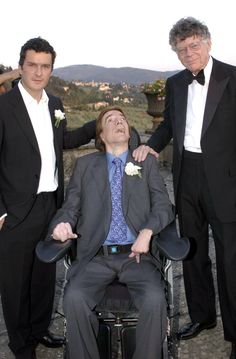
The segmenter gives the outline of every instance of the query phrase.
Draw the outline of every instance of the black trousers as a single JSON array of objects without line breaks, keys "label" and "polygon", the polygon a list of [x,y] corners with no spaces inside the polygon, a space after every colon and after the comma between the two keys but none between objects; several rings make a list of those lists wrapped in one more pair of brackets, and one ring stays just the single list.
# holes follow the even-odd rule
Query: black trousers
[{"label": "black trousers", "polygon": [[177,201],[181,234],[190,237],[191,247],[189,256],[183,263],[183,270],[186,295],[190,318],[194,322],[213,322],[216,318],[216,313],[215,294],[212,271],[212,265],[209,255],[209,227],[211,228],[215,245],[216,257],[217,279],[221,312],[223,324],[225,340],[236,342],[236,236],[236,223],[222,223],[216,216],[205,173],[203,164],[202,155],[184,151],[179,190]]},{"label": "black trousers", "polygon": [[29,351],[29,347],[35,347],[39,339],[44,336],[50,323],[53,305],[55,282],[55,264],[46,264],[38,260],[35,254],[35,248],[39,240],[44,239],[47,232],[48,224],[56,210],[55,197],[55,193],[42,193],[37,196],[34,204],[30,212],[23,222],[12,229],[8,229],[5,224],[0,232],[0,287],[3,313],[9,338],[9,346],[14,354],[24,353]]}]

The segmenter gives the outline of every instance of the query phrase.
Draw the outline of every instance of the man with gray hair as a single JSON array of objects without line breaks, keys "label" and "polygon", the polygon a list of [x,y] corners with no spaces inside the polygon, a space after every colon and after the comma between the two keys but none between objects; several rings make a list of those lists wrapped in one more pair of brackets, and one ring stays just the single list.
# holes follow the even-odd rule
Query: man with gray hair
[{"label": "man with gray hair", "polygon": [[236,357],[236,280],[234,275],[236,268],[236,143],[236,67],[220,62],[210,56],[211,44],[211,35],[206,25],[192,17],[180,19],[170,31],[169,42],[185,69],[167,79],[164,120],[151,137],[146,146],[142,146],[134,152],[134,158],[139,161],[144,159],[147,153],[154,153],[157,157],[173,137],[173,178],[176,206],[180,225],[181,235],[188,236],[191,242],[191,249],[190,254],[183,264],[184,281],[187,301],[191,322],[179,331],[178,336],[181,340],[193,338],[203,330],[215,327],[216,323],[215,293],[211,268],[211,261],[208,254],[209,244],[209,226],[211,227],[215,244],[219,296],[225,340],[232,342],[231,359]]}]

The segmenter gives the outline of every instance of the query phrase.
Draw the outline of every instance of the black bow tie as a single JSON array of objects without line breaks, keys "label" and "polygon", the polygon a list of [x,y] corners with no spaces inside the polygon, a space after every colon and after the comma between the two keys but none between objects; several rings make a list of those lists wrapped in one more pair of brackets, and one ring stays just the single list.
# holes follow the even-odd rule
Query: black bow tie
[{"label": "black bow tie", "polygon": [[199,84],[204,85],[205,83],[205,78],[204,71],[203,69],[195,76],[193,75],[191,71],[187,70],[185,71],[187,71],[187,75],[188,83],[191,84],[193,80],[199,81],[198,82]]}]

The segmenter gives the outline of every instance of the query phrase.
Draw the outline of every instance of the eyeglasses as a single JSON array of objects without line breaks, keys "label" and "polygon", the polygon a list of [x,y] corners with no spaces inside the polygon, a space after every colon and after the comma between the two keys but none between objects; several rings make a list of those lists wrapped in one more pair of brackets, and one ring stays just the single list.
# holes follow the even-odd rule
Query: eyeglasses
[{"label": "eyeglasses", "polygon": [[203,40],[189,44],[187,47],[181,48],[175,48],[176,53],[180,56],[185,56],[187,55],[187,51],[189,50],[193,52],[195,52],[199,51],[203,42],[207,43],[206,42],[206,40]]}]

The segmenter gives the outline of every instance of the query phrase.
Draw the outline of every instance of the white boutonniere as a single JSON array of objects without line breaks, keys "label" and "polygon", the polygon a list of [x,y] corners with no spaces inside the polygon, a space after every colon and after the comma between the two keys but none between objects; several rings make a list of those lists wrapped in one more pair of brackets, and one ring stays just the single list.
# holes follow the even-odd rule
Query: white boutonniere
[{"label": "white boutonniere", "polygon": [[134,176],[136,175],[141,178],[142,177],[141,172],[142,167],[135,165],[131,162],[128,162],[125,167],[125,173],[130,176]]},{"label": "white boutonniere", "polygon": [[56,121],[55,122],[55,127],[57,127],[58,128],[60,124],[60,123],[64,118],[65,120],[65,113],[64,113],[59,109],[60,110],[55,110],[54,113]]}]

